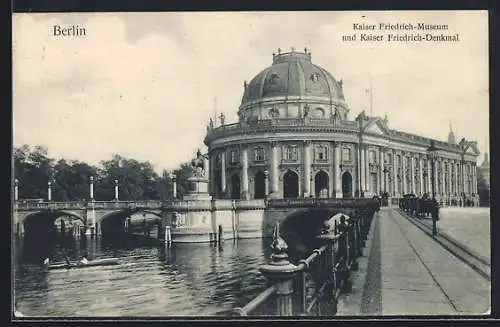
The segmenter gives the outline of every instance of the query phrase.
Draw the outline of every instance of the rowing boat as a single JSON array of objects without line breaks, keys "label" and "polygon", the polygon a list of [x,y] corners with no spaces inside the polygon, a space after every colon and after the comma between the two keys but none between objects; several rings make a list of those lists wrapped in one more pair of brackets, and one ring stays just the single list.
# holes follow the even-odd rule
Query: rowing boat
[{"label": "rowing boat", "polygon": [[118,265],[120,261],[116,258],[106,258],[104,259],[99,259],[88,261],[87,263],[77,262],[73,262],[68,265],[67,263],[61,263],[51,264],[47,266],[47,269],[66,269],[83,268],[95,266],[101,266]]}]

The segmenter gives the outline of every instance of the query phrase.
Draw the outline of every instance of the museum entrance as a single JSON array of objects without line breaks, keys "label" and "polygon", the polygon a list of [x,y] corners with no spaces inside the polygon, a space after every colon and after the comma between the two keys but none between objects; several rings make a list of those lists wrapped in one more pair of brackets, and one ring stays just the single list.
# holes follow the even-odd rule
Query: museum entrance
[{"label": "museum entrance", "polygon": [[324,171],[319,171],[315,176],[315,196],[318,198],[327,198],[329,195],[329,178],[328,174]]},{"label": "museum entrance", "polygon": [[237,174],[233,174],[231,178],[231,199],[240,199],[240,179],[238,175]]},{"label": "museum entrance", "polygon": [[298,175],[294,172],[290,170],[288,170],[285,174],[283,178],[283,182],[284,198],[297,198],[299,193],[298,186],[298,179],[299,181]]},{"label": "museum entrance", "polygon": [[353,197],[352,196],[352,177],[350,173],[348,172],[344,172],[342,176],[342,190],[343,198]]},{"label": "museum entrance", "polygon": [[255,174],[254,179],[254,198],[257,199],[264,199],[265,197],[265,176],[263,172],[259,171]]}]

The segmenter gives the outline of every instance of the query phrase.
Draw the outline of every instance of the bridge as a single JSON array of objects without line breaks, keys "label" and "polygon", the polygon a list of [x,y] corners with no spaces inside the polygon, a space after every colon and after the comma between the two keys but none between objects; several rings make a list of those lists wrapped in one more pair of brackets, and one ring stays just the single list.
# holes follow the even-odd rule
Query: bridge
[{"label": "bridge", "polygon": [[372,199],[331,199],[307,198],[305,199],[239,200],[218,199],[208,200],[139,201],[96,201],[56,202],[50,201],[34,203],[30,202],[16,201],[14,207],[14,232],[21,236],[32,230],[42,230],[50,228],[59,217],[66,217],[80,223],[88,234],[108,234],[122,232],[126,225],[126,219],[135,214],[147,214],[154,217],[156,225],[169,228],[170,240],[174,242],[211,242],[223,239],[252,238],[272,236],[274,225],[278,222],[283,222],[287,220],[289,224],[302,217],[313,215],[318,224],[334,214],[340,212],[353,214],[357,207],[367,205]]},{"label": "bridge", "polygon": [[406,207],[384,207],[377,211],[367,210],[344,220],[314,237],[316,241],[298,258],[291,253],[292,248],[285,239],[285,233],[276,229],[272,246],[273,252],[268,262],[258,269],[268,280],[268,287],[245,305],[231,310],[227,313],[234,316],[315,316],[330,317],[423,315],[428,316],[473,316],[486,315],[491,312],[491,261],[443,231],[433,234],[429,219],[417,214]]}]

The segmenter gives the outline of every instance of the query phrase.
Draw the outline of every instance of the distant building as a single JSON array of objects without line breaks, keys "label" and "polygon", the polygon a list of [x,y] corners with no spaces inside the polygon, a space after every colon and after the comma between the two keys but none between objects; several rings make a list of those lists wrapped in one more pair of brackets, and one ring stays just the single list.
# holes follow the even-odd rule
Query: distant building
[{"label": "distant building", "polygon": [[[431,166],[426,151],[431,143],[430,138],[391,129],[387,117],[368,117],[364,111],[358,114],[354,120],[347,118],[350,111],[344,97],[342,79],[338,79],[321,67],[312,63],[310,51],[296,52],[293,48],[291,52],[273,54],[272,65],[259,73],[248,83],[244,81],[244,92],[238,112],[239,122],[227,124],[222,114],[220,124],[210,122],[204,142],[208,146],[210,191],[214,198],[264,198],[267,192],[270,198],[324,197],[353,197],[362,195],[366,197],[386,192],[397,197],[411,193],[418,195],[431,192]],[[450,125],[450,134],[447,141],[434,140],[437,151],[435,190],[437,196],[447,200],[469,197],[477,193],[476,164],[479,153],[477,143],[463,138],[457,143]]]},{"label": "distant building", "polygon": [[483,163],[477,169],[480,175],[481,174],[483,176],[486,182],[488,189],[490,189],[490,164],[488,156],[488,153],[485,153]]}]

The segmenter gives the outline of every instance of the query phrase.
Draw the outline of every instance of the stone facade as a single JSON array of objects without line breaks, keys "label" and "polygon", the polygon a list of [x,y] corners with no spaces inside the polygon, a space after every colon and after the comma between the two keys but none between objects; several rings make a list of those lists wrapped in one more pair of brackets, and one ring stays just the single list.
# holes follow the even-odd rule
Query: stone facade
[{"label": "stone facade", "polygon": [[[391,129],[387,117],[368,117],[363,110],[353,121],[348,119],[349,107],[344,100],[342,80],[336,80],[329,72],[311,63],[311,53],[293,52],[273,54],[273,64],[261,72],[249,83],[245,82],[243,99],[238,113],[239,119],[238,123],[226,124],[222,118],[219,127],[211,123],[204,141],[208,148],[210,194],[216,199],[293,198],[322,197],[334,198],[362,196],[366,197],[387,192],[390,196],[399,197],[405,194],[423,195],[431,193],[431,161],[435,166],[435,195],[441,199],[453,199],[470,198],[477,194],[477,142],[463,139],[457,144],[451,130],[447,141],[440,141]],[[427,150],[433,140],[436,148],[435,160],[430,160]]]}]

